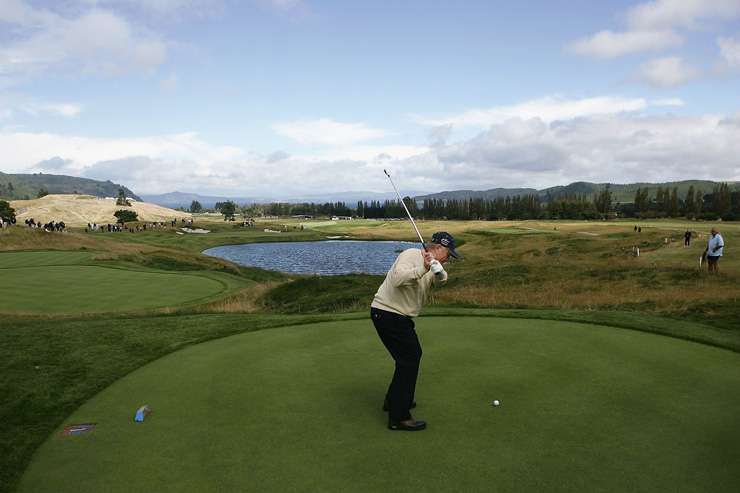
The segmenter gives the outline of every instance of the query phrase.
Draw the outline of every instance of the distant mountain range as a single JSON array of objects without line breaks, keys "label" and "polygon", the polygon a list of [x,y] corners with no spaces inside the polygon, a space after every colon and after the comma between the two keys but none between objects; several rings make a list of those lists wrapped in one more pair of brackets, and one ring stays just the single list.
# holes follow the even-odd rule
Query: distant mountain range
[{"label": "distant mountain range", "polygon": [[38,196],[39,190],[44,189],[50,194],[82,194],[100,197],[117,197],[119,189],[123,189],[127,196],[141,202],[141,198],[125,186],[108,181],[101,181],[70,176],[40,173],[28,174],[8,174],[0,172],[0,198],[9,199],[34,199]]},{"label": "distant mountain range", "polygon": [[[394,192],[379,192],[358,191],[317,194],[289,197],[251,197],[203,195],[196,193],[175,192],[139,196],[125,186],[111,182],[69,176],[40,173],[30,174],[8,174],[0,172],[0,198],[13,199],[35,198],[41,188],[52,194],[85,194],[101,197],[115,197],[121,187],[130,198],[172,208],[189,208],[193,200],[197,200],[204,208],[212,208],[216,202],[233,201],[239,205],[276,202],[299,203],[306,202],[321,203],[342,201],[354,209],[358,201],[380,201],[397,199]],[[468,199],[472,198],[495,199],[500,197],[536,194],[544,201],[570,194],[593,195],[606,188],[607,183],[575,182],[568,185],[551,187],[542,189],[528,188],[496,188],[485,190],[456,190],[427,194],[416,191],[402,191],[404,196],[412,196],[419,204],[425,199]],[[609,184],[615,202],[629,203],[633,201],[637,188],[648,188],[652,197],[658,187],[678,188],[678,195],[683,198],[690,186],[705,193],[711,193],[720,182],[702,180],[688,180],[658,183]],[[740,182],[729,182],[731,190],[740,190]]]},{"label": "distant mountain range", "polygon": [[[176,192],[154,195],[141,195],[144,201],[172,208],[189,208],[193,201],[197,201],[205,208],[212,208],[215,203],[230,200],[240,205],[256,203],[269,203],[273,202],[296,203],[309,202],[307,203],[345,202],[349,206],[353,208],[360,199],[366,201],[377,200],[382,201],[396,199],[395,192],[378,193],[374,192],[344,192],[308,195],[300,197],[251,197],[219,196],[201,195],[196,193]],[[420,192],[410,192],[405,195],[412,196]]]},{"label": "distant mountain range", "polygon": [[[502,197],[534,194],[539,196],[541,200],[545,201],[567,195],[577,194],[582,195],[592,195],[598,193],[606,187],[608,183],[575,182],[568,185],[551,187],[539,190],[532,188],[496,188],[482,191],[464,190],[447,191],[431,194],[416,196],[415,200],[420,202],[426,199],[441,199],[445,200],[479,198],[491,200]],[[658,187],[673,189],[677,187],[679,197],[683,198],[690,187],[693,186],[695,190],[700,190],[705,193],[711,193],[720,182],[701,180],[680,181],[655,183],[609,184],[614,202],[633,203],[635,193],[638,188],[648,188],[650,195],[654,196]],[[740,190],[740,182],[729,182],[730,188],[734,190]]]}]

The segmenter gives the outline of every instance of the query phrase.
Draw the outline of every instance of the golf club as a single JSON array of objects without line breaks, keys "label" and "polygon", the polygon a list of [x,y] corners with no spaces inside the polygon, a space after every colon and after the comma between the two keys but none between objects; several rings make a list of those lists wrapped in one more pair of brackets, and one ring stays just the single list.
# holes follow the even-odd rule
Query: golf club
[{"label": "golf club", "polygon": [[397,195],[399,200],[403,206],[418,236],[424,250],[427,251],[426,245],[420,232],[410,212],[402,198],[391,177],[387,170],[383,169],[384,172],[388,178],[395,191]]}]

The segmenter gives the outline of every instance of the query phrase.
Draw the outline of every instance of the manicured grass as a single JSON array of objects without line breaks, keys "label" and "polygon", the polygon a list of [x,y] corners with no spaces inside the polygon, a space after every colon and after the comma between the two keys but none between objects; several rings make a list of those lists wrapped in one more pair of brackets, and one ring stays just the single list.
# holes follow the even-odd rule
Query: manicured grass
[{"label": "manicured grass", "polygon": [[22,251],[20,252],[8,252],[0,253],[0,269],[27,267],[54,266],[59,265],[77,265],[91,262],[92,254],[86,251],[48,251],[44,252],[30,251]]},{"label": "manicured grass", "polygon": [[[419,320],[418,327],[425,351],[417,394],[417,416],[430,420],[429,430],[415,434],[396,434],[385,429],[385,415],[379,408],[393,367],[368,318],[272,330],[226,338],[185,349],[135,371],[86,403],[64,422],[97,422],[98,426],[89,436],[61,437],[58,428],[40,450],[20,483],[20,491],[377,491],[736,491],[740,485],[737,414],[740,403],[740,354],[658,335],[584,324],[538,320],[471,317],[433,317]],[[146,402],[154,411],[143,425],[132,423],[134,409]],[[494,397],[503,403],[496,409],[489,404]]]},{"label": "manicured grass", "polygon": [[184,346],[241,332],[338,317],[337,315],[318,317],[293,317],[277,315],[216,315],[113,317],[109,315],[82,319],[41,320],[3,316],[0,334],[0,420],[3,424],[0,428],[0,492],[12,491],[35,450],[66,417],[84,402],[124,375],[147,363]]},{"label": "manicured grass", "polygon": [[0,288],[0,311],[9,312],[44,313],[79,313],[134,310],[176,305],[212,297],[226,291],[229,286],[219,279],[190,274],[157,272],[93,265],[74,265],[90,261],[90,255],[84,252],[21,252],[0,254],[0,271],[4,280]]}]

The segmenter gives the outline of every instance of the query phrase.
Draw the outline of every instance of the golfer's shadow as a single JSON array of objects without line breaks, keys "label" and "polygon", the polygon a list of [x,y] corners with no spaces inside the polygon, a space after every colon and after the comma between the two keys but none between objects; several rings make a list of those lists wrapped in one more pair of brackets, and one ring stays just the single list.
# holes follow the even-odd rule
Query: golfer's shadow
[{"label": "golfer's shadow", "polygon": [[369,422],[386,423],[387,415],[382,408],[387,385],[387,381],[380,378],[372,378],[356,382],[351,385],[344,383],[331,387],[327,389],[327,399],[334,408],[333,412],[346,416],[350,416],[354,419]]}]

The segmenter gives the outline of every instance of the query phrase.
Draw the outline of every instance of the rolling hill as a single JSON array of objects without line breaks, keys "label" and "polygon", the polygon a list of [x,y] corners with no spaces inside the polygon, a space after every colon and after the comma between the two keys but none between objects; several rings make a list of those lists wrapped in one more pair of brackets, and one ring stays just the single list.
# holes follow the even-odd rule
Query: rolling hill
[{"label": "rolling hill", "polygon": [[51,194],[76,194],[89,195],[97,197],[117,197],[119,189],[123,189],[127,196],[141,202],[141,198],[125,186],[108,181],[101,181],[85,178],[41,173],[27,174],[8,174],[0,172],[0,198],[8,200],[25,199],[36,199],[40,190],[44,189]]},{"label": "rolling hill", "polygon": [[116,199],[95,197],[90,195],[59,195],[53,194],[37,199],[12,201],[11,206],[15,209],[18,222],[22,224],[25,219],[32,218],[43,223],[51,221],[63,221],[69,226],[83,226],[89,223],[105,224],[117,222],[113,212],[120,209],[134,210],[137,214],[140,221],[156,222],[190,218],[190,214],[170,209],[154,204],[132,200],[131,207],[116,206]]},{"label": "rolling hill", "polygon": [[[500,188],[478,191],[466,190],[448,191],[414,197],[418,202],[427,199],[443,199],[441,200],[480,198],[491,200],[501,197],[536,194],[545,202],[553,198],[574,194],[583,195],[594,195],[606,187],[606,183],[575,182],[565,186],[555,186],[539,190],[531,188]],[[639,188],[648,188],[650,195],[654,196],[658,187],[678,188],[678,196],[683,197],[691,186],[706,193],[711,193],[720,182],[704,180],[687,180],[659,183],[609,184],[615,202],[630,203],[634,200],[635,191]],[[740,182],[729,182],[730,188],[734,190],[740,190]]]}]

